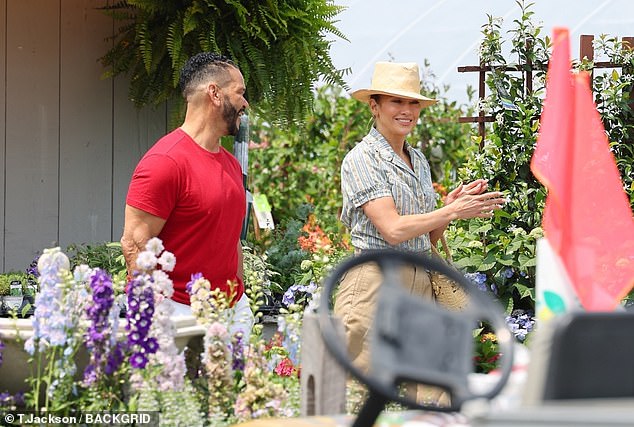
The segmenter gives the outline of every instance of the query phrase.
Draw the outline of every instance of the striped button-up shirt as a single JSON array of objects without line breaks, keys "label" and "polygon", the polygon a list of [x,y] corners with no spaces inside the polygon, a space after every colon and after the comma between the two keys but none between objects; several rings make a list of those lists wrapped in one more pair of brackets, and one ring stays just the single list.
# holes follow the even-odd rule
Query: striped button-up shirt
[{"label": "striped button-up shirt", "polygon": [[[344,158],[341,170],[341,183],[343,198],[341,221],[350,229],[352,244],[356,249],[380,249],[392,247],[380,234],[369,218],[365,215],[361,206],[371,200],[383,197],[392,197],[399,215],[410,215],[430,212],[435,208],[437,197],[433,188],[429,164],[423,154],[406,143],[404,148],[409,152],[413,170],[397,155],[387,141],[376,129],[372,129]],[[429,234],[424,234],[394,247],[416,252],[427,252],[430,248]]]}]

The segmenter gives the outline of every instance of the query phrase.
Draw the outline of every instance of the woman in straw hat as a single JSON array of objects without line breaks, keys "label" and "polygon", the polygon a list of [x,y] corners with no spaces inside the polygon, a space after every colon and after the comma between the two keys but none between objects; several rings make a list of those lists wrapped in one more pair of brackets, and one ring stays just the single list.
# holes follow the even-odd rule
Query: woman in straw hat
[{"label": "woman in straw hat", "polygon": [[[357,252],[372,249],[395,248],[428,254],[432,243],[438,240],[451,220],[477,217],[484,218],[491,217],[494,210],[501,208],[505,201],[501,192],[487,192],[487,182],[481,179],[457,187],[446,196],[444,206],[436,209],[437,196],[433,188],[429,165],[423,153],[407,143],[406,138],[416,126],[422,108],[437,102],[420,94],[420,71],[416,63],[378,62],[375,67],[370,88],[354,91],[351,97],[369,104],[374,120],[371,130],[345,157],[341,169],[343,204],[341,220],[350,229],[352,244]],[[370,367],[367,344],[367,333],[372,321],[374,299],[381,281],[381,272],[375,264],[359,265],[345,274],[340,284],[334,311],[342,320],[345,326],[350,356],[357,367],[366,370]],[[433,298],[429,273],[419,267],[404,266],[402,281],[412,294],[425,298]]]}]

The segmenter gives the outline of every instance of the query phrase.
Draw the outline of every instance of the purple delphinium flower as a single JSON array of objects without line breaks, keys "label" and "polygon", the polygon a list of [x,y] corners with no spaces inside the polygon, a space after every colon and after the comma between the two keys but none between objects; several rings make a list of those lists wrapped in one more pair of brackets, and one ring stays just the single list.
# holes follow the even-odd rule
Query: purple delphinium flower
[{"label": "purple delphinium flower", "polygon": [[144,346],[145,350],[146,349],[148,353],[154,353],[159,349],[159,345],[157,339],[154,337],[150,337],[145,341]]},{"label": "purple delphinium flower", "polygon": [[232,369],[235,371],[243,371],[245,366],[244,353],[243,335],[241,331],[238,331],[232,338],[231,348],[232,354]]},{"label": "purple delphinium flower", "polygon": [[191,295],[192,293],[192,287],[194,283],[197,280],[202,278],[203,277],[202,273],[198,272],[200,273],[195,273],[191,275],[191,279],[186,285],[186,289],[187,293]]},{"label": "purple delphinium flower", "polygon": [[38,260],[40,255],[37,255],[25,270],[26,274],[35,278],[39,277],[38,265]]},{"label": "purple delphinium flower", "polygon": [[128,303],[128,309],[126,313],[127,322],[126,327],[128,334],[127,344],[131,348],[132,352],[130,359],[131,366],[138,369],[144,368],[148,361],[147,355],[156,352],[158,345],[155,339],[150,339],[149,334],[152,318],[154,311],[154,296],[151,285],[146,285],[146,281],[142,278],[137,276],[129,283],[127,295]]},{"label": "purple delphinium flower", "polygon": [[109,275],[101,269],[96,269],[90,277],[90,285],[92,292],[92,303],[87,308],[87,316],[90,322],[86,335],[86,345],[91,355],[90,362],[84,373],[84,383],[89,385],[95,382],[107,371],[111,374],[119,367],[114,363],[122,358],[111,354],[121,350],[116,347],[112,348],[111,334],[117,334],[111,325],[112,313],[114,302],[114,293],[112,281]]},{"label": "purple delphinium flower", "polygon": [[120,342],[117,342],[110,352],[107,359],[106,364],[104,368],[104,372],[106,375],[110,375],[116,371],[122,363],[124,359],[124,351],[126,347],[124,343]]},{"label": "purple delphinium flower", "polygon": [[3,351],[5,347],[4,343],[0,340],[0,366],[2,365],[3,361]]},{"label": "purple delphinium flower", "polygon": [[0,410],[9,410],[24,406],[24,392],[19,392],[14,395],[7,392],[2,392],[0,395]]},{"label": "purple delphinium flower", "polygon": [[35,309],[31,320],[34,334],[25,342],[25,350],[34,357],[34,365],[41,369],[41,374],[47,381],[35,383],[32,392],[36,395],[43,391],[53,399],[58,399],[73,387],[73,378],[77,369],[73,355],[81,347],[83,327],[81,321],[85,315],[89,295],[87,289],[91,269],[84,265],[77,266],[71,274],[69,258],[58,247],[44,250],[38,261],[38,268],[40,275],[38,279],[40,291],[35,298]]},{"label": "purple delphinium flower", "polygon": [[64,292],[63,286],[59,286],[62,272],[68,272],[70,265],[68,258],[57,248],[46,249],[38,261],[40,292],[36,295],[34,313],[31,318],[33,330],[33,334],[25,343],[25,350],[32,355],[37,351],[43,351],[45,341],[54,346],[62,346],[66,343],[67,331],[74,327],[66,323],[72,322],[67,312],[72,308],[63,306]]},{"label": "purple delphinium flower", "polygon": [[130,358],[130,363],[133,368],[141,369],[145,368],[146,364],[147,364],[148,360],[145,354],[141,352],[134,352]]},{"label": "purple delphinium flower", "polygon": [[16,407],[21,408],[19,407],[24,407],[24,392],[19,392],[14,395],[7,392],[2,392],[0,395],[0,409],[13,409]]}]

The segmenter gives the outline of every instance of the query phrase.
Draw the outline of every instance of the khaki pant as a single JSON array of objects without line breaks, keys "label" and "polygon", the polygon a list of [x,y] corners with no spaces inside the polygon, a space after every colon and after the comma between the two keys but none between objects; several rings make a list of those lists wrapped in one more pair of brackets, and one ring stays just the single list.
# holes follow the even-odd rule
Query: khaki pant
[{"label": "khaki pant", "polygon": [[[351,362],[363,372],[367,373],[370,368],[369,340],[368,336],[373,320],[375,312],[375,304],[380,286],[383,280],[383,274],[376,263],[366,263],[357,266],[346,272],[341,280],[335,302],[334,309],[335,314],[341,319],[344,325],[348,342],[348,352]],[[408,264],[401,267],[401,283],[403,288],[419,298],[432,299],[433,295],[429,272],[421,267]],[[442,390],[427,386],[414,386],[413,390],[411,386],[407,386],[407,394],[422,403],[437,403],[441,398]]]}]

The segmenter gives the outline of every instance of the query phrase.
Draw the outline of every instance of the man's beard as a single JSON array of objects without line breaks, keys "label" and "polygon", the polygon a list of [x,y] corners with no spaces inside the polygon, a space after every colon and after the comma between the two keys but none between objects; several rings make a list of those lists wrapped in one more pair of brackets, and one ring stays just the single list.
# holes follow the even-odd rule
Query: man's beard
[{"label": "man's beard", "polygon": [[239,131],[238,120],[239,116],[239,112],[231,103],[229,99],[225,95],[224,100],[223,112],[222,116],[226,124],[227,128],[227,135],[237,136]]}]

